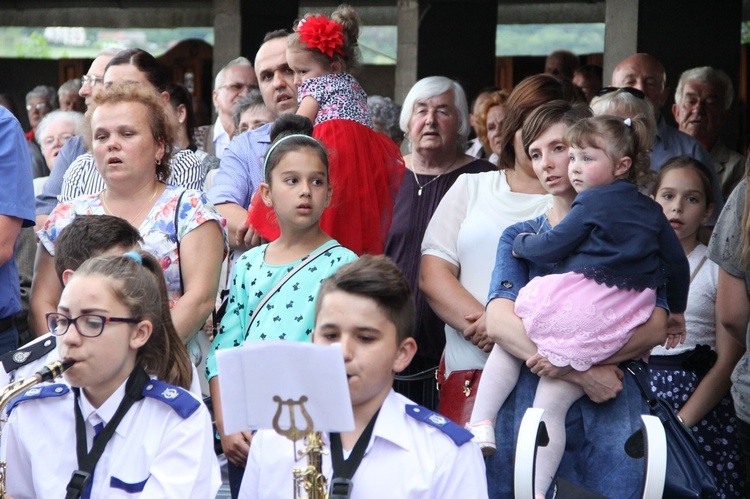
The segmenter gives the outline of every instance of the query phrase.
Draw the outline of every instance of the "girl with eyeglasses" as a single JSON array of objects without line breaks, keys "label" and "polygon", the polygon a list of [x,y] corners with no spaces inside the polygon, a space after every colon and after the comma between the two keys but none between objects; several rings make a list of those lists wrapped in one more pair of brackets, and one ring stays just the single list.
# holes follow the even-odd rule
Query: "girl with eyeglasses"
[{"label": "girl with eyeglasses", "polygon": [[75,362],[64,374],[67,384],[50,384],[34,387],[16,399],[9,407],[10,416],[3,432],[2,455],[7,464],[7,493],[15,497],[62,497],[69,487],[81,492],[80,497],[111,497],[127,494],[155,497],[205,498],[215,496],[220,484],[219,470],[213,448],[211,421],[207,408],[188,391],[192,377],[189,357],[171,320],[164,278],[158,260],[144,252],[131,252],[121,256],[102,256],[87,261],[74,273],[63,292],[56,312],[47,313],[47,323],[52,333],[59,336],[58,349],[61,359]]}]

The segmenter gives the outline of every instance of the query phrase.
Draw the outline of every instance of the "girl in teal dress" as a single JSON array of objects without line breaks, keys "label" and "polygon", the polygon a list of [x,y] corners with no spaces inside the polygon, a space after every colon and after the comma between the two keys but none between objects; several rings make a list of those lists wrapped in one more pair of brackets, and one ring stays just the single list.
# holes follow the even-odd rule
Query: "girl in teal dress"
[{"label": "girl in teal dress", "polygon": [[272,144],[264,161],[264,182],[258,187],[263,204],[274,211],[280,228],[280,237],[270,243],[258,246],[244,253],[237,262],[231,283],[227,309],[208,356],[206,370],[222,447],[229,462],[230,487],[239,489],[252,435],[248,432],[224,435],[215,353],[219,349],[238,347],[246,341],[271,340],[311,341],[315,300],[321,282],[342,265],[356,259],[356,254],[340,245],[319,227],[319,219],[330,202],[331,188],[328,179],[328,157],[324,146],[312,136],[312,123],[306,118],[295,115],[284,115],[277,120],[271,130]]}]

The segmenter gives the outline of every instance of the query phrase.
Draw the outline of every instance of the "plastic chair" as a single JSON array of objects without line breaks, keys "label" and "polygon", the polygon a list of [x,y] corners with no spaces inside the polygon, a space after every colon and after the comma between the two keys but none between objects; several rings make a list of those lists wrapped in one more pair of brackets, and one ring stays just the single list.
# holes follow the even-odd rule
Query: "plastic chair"
[{"label": "plastic chair", "polygon": [[[545,410],[538,408],[528,408],[524,416],[519,431],[515,455],[514,480],[514,499],[534,499],[535,461],[538,447],[548,445],[549,437],[542,417]],[[665,431],[660,420],[652,415],[641,415],[644,427],[640,440],[629,438],[627,453],[634,458],[645,457],[645,478],[642,498],[647,499],[662,498],[666,474],[666,464],[667,452]],[[555,499],[591,499],[605,497],[561,479],[556,479]]]}]

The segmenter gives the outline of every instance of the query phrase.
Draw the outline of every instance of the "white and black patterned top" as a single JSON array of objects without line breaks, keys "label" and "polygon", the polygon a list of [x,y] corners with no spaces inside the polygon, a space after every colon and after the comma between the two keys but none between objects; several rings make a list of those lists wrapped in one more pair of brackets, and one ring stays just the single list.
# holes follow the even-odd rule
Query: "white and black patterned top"
[{"label": "white and black patterned top", "polygon": [[[106,185],[98,170],[92,153],[88,152],[78,156],[65,173],[62,189],[57,201],[65,202],[82,195],[96,194],[105,189]],[[183,149],[175,152],[170,160],[170,176],[166,182],[169,184],[191,189],[202,191],[205,177],[205,171],[201,161],[191,150]]]},{"label": "white and black patterned top", "polygon": [[314,125],[318,125],[322,122],[334,119],[346,119],[354,121],[373,129],[367,106],[367,95],[353,76],[347,73],[333,73],[317,77],[311,78],[302,83],[298,89],[298,100],[300,104],[305,97],[310,96],[319,104],[319,108]]}]

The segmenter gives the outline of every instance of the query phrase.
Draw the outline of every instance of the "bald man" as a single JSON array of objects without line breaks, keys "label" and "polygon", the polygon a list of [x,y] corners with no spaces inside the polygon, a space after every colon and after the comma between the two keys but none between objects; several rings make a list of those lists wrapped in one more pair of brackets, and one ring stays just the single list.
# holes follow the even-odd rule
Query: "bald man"
[{"label": "bald man", "polygon": [[657,132],[650,158],[651,162],[651,169],[658,172],[669,159],[676,156],[687,155],[700,161],[712,170],[716,208],[709,225],[713,225],[723,205],[720,180],[714,169],[712,158],[708,152],[700,143],[690,136],[667,124],[662,114],[662,110],[670,91],[666,84],[666,74],[663,65],[654,57],[645,53],[638,53],[628,57],[619,63],[612,74],[612,85],[618,87],[628,87],[635,88],[643,92],[645,96],[652,104],[657,124]]}]

